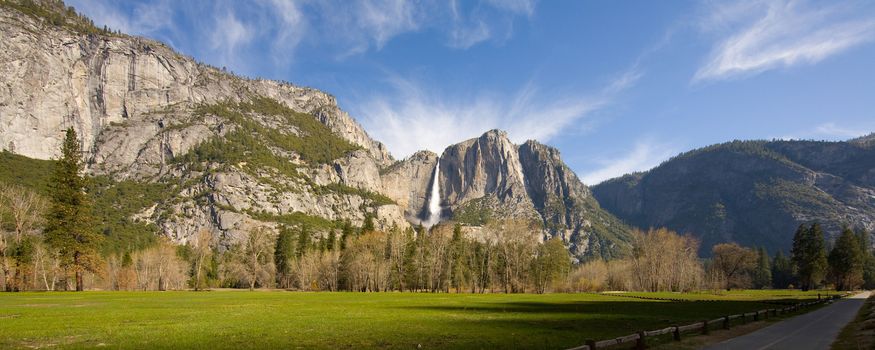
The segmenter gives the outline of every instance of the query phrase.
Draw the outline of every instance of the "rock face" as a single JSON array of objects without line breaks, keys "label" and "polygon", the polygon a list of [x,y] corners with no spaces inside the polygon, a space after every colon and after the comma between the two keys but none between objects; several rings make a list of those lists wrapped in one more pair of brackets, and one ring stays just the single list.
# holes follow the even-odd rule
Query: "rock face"
[{"label": "rock face", "polygon": [[[88,20],[69,12],[61,1],[43,0],[0,3],[0,59],[5,63],[0,66],[0,149],[34,158],[49,159],[58,155],[64,128],[73,127],[80,137],[90,173],[120,180],[174,183],[173,203],[156,203],[137,217],[155,223],[167,235],[183,243],[199,229],[210,229],[220,236],[233,239],[259,225],[298,224],[308,218],[326,229],[333,223],[346,219],[359,226],[367,213],[377,216],[377,225],[408,227],[400,208],[379,195],[384,190],[378,171],[393,162],[384,145],[370,138],[360,125],[338,108],[334,97],[317,90],[274,81],[245,79],[178,54],[160,42],[102,31],[92,27]],[[220,160],[196,156],[205,143],[226,153],[235,141],[221,141],[227,137],[239,136],[240,131],[259,135],[267,152],[262,154],[260,164],[236,160],[235,164],[222,164]],[[318,134],[343,151],[330,159],[305,159],[307,146],[287,148],[275,140],[298,137],[304,140]],[[237,104],[251,102],[254,107],[242,112]],[[277,106],[262,101],[277,101]]]},{"label": "rock face", "polygon": [[740,141],[712,146],[682,154],[647,172],[628,175],[607,181],[592,188],[595,196],[608,211],[639,227],[655,227],[666,226],[674,230],[695,234],[702,239],[702,255],[708,255],[713,244],[732,241],[746,246],[764,246],[771,252],[789,250],[794,232],[800,223],[820,222],[829,236],[837,235],[843,224],[871,231],[875,228],[875,148],[869,137],[846,142],[782,141]]},{"label": "rock face", "polygon": [[[440,157],[440,195],[443,218],[458,221],[471,226],[478,226],[491,219],[510,218],[530,219],[542,224],[544,238],[557,237],[566,242],[578,258],[589,258],[599,256],[608,258],[623,253],[628,246],[628,227],[600,208],[588,189],[561,160],[556,149],[531,141],[521,145],[514,145],[503,131],[492,130],[479,137],[447,147]],[[400,190],[389,194],[404,210],[406,216],[413,222],[425,219],[423,209],[437,159],[435,154],[422,152],[389,168],[383,178],[387,188],[394,187]],[[410,184],[409,187],[396,187],[389,184]]]},{"label": "rock face", "polygon": [[[5,63],[0,69],[4,82],[0,90],[0,147],[28,157],[44,159],[57,156],[63,129],[74,126],[82,139],[84,150],[92,154],[102,151],[97,140],[104,129],[112,125],[130,123],[129,137],[140,138],[141,143],[135,144],[129,140],[126,148],[112,150],[125,153],[115,160],[131,165],[136,161],[157,161],[151,158],[137,160],[138,147],[147,143],[163,117],[174,119],[174,113],[183,113],[194,104],[207,104],[228,100],[247,100],[253,95],[275,99],[296,111],[313,115],[338,135],[364,148],[382,165],[391,161],[385,146],[370,138],[361,126],[337,107],[334,97],[316,90],[273,81],[242,79],[219,69],[202,64],[173,51],[162,43],[143,38],[119,35],[84,34],[65,27],[48,24],[45,19],[26,15],[6,5],[0,8],[0,27],[4,40],[0,41],[0,55]],[[140,130],[144,125],[154,130]]]},{"label": "rock face", "polygon": [[406,159],[395,164],[386,169],[381,177],[385,194],[399,205],[404,211],[404,215],[408,221],[418,224],[424,219],[423,212],[426,206],[426,200],[438,158],[433,152],[425,151],[420,151]]}]

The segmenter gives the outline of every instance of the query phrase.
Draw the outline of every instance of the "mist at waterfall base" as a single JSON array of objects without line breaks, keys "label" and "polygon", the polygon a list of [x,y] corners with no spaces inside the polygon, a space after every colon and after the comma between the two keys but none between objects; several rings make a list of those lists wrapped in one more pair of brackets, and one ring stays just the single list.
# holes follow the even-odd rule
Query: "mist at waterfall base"
[{"label": "mist at waterfall base", "polygon": [[440,196],[440,159],[438,158],[432,179],[431,192],[430,190],[429,200],[427,204],[427,217],[420,223],[427,229],[429,229],[440,221],[441,217]]}]

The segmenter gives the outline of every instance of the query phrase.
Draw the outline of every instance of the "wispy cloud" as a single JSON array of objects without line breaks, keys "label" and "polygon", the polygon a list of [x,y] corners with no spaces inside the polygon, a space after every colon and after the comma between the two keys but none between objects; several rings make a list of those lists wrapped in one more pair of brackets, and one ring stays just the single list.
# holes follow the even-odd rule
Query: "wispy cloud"
[{"label": "wispy cloud", "polygon": [[722,2],[709,8],[708,13],[699,24],[703,31],[716,34],[721,36],[707,61],[694,75],[693,82],[724,79],[755,74],[771,69],[816,63],[826,58],[872,40],[875,36],[875,19],[869,14],[855,12],[853,7],[832,4],[820,6],[797,0],[749,0],[729,3]]},{"label": "wispy cloud", "polygon": [[523,14],[529,16],[533,15],[537,2],[538,1],[532,0],[487,0],[487,4],[488,3],[497,8],[503,9],[517,14]]},{"label": "wispy cloud", "polygon": [[832,121],[821,123],[803,130],[777,137],[771,138],[782,140],[824,140],[839,141],[851,139],[867,135],[875,131],[875,123],[839,123]]},{"label": "wispy cloud", "polygon": [[382,49],[394,39],[404,34],[430,30],[445,36],[447,46],[456,49],[466,49],[493,39],[505,39],[511,35],[514,18],[534,16],[536,4],[535,0],[486,0],[473,6],[455,1],[357,0],[293,1],[281,0],[258,0],[245,2],[225,1],[193,1],[143,0],[135,4],[105,0],[68,0],[78,9],[94,19],[98,25],[106,25],[127,33],[155,37],[163,41],[186,43],[188,53],[209,58],[213,64],[228,65],[245,73],[251,66],[263,64],[264,57],[253,58],[248,52],[267,48],[275,66],[280,68],[294,60],[300,46],[319,51],[323,56],[341,60],[351,56]]},{"label": "wispy cloud", "polygon": [[587,172],[579,172],[582,182],[588,185],[594,185],[606,180],[634,172],[648,170],[656,166],[665,160],[678,153],[678,148],[671,144],[658,142],[651,138],[644,138],[636,142],[633,149],[622,155],[608,159],[606,158],[597,162],[601,165],[596,170]]},{"label": "wispy cloud", "polygon": [[813,132],[815,134],[832,138],[848,139],[866,135],[873,131],[869,129],[859,129],[840,126],[833,122],[829,122],[818,125]]},{"label": "wispy cloud", "polygon": [[626,72],[600,90],[593,93],[544,93],[533,83],[526,84],[510,95],[483,94],[472,97],[455,97],[443,95],[435,91],[427,91],[415,82],[397,77],[391,80],[392,89],[389,93],[365,98],[354,108],[373,137],[386,143],[396,157],[405,157],[419,150],[425,149],[440,153],[447,145],[478,136],[489,129],[504,129],[515,142],[522,142],[528,139],[536,139],[545,143],[562,132],[574,129],[575,122],[613,102],[619,93],[633,85],[641,75],[638,71]]},{"label": "wispy cloud", "polygon": [[132,16],[122,10],[114,3],[101,0],[75,0],[76,9],[86,14],[97,23],[101,25],[105,25],[114,30],[120,30],[125,33],[142,35],[146,35],[154,33],[161,29],[173,27],[172,18],[172,5],[165,0],[156,0],[152,3],[143,3],[135,5],[131,11],[137,14]]},{"label": "wispy cloud", "polygon": [[239,65],[236,54],[240,48],[245,45],[252,39],[254,29],[237,18],[233,12],[228,11],[217,19],[217,25],[210,38],[211,46],[212,50],[219,53],[218,64],[230,66],[234,66]]}]

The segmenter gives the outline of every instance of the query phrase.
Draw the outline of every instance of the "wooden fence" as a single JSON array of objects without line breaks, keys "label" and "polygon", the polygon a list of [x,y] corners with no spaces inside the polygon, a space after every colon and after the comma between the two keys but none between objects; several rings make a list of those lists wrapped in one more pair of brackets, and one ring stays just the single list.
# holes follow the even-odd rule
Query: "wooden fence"
[{"label": "wooden fence", "polygon": [[731,325],[731,320],[740,319],[743,324],[749,321],[757,321],[784,314],[796,312],[801,309],[829,301],[842,298],[842,295],[833,295],[822,299],[818,294],[818,300],[808,302],[796,303],[783,308],[778,308],[766,309],[753,312],[726,316],[710,320],[704,320],[694,323],[682,326],[673,326],[651,331],[640,331],[634,334],[599,341],[591,340],[587,340],[585,345],[572,348],[567,350],[595,350],[617,345],[635,342],[635,348],[644,350],[647,346],[647,338],[661,335],[672,334],[673,341],[680,341],[682,333],[686,332],[697,331],[703,334],[709,334],[710,330],[719,327],[722,329],[729,329]]}]

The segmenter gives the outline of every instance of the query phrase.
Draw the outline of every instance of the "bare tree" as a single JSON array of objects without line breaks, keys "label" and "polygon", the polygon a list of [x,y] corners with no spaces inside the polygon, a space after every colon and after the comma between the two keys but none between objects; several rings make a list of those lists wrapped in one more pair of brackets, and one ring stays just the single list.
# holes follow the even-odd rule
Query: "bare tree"
[{"label": "bare tree", "polygon": [[[28,288],[30,272],[32,268],[32,253],[33,243],[28,236],[34,232],[39,223],[43,218],[46,205],[44,200],[33,191],[17,185],[2,185],[0,189],[0,200],[3,204],[0,208],[0,216],[7,215],[12,219],[13,229],[12,233],[0,232],[0,258],[4,275],[4,283],[7,290],[22,290]],[[14,263],[14,274],[11,268]]]},{"label": "bare tree", "polygon": [[8,203],[9,209],[15,228],[15,240],[18,244],[25,235],[31,234],[44,217],[44,212],[46,207],[46,203],[44,199],[33,191],[24,188],[20,186],[7,186],[3,200]]},{"label": "bare tree", "polygon": [[501,263],[500,268],[500,277],[505,293],[519,293],[524,292],[528,281],[528,269],[535,254],[538,242],[537,234],[538,230],[534,223],[522,220],[504,220],[491,223],[485,229],[488,235],[493,237]]},{"label": "bare tree", "polygon": [[637,231],[633,232],[633,252],[630,262],[630,272],[633,278],[633,289],[648,291],[685,291],[696,289],[701,285],[703,272],[702,268],[697,256],[698,241],[689,236],[680,236],[666,229],[662,228],[645,232]]},{"label": "bare tree", "polygon": [[7,232],[4,228],[3,220],[9,210],[8,204],[4,199],[7,187],[5,184],[0,183],[0,269],[2,269],[3,276],[2,281],[4,291],[12,291],[11,270],[11,262],[10,245],[12,236],[12,232]]},{"label": "bare tree", "polygon": [[193,286],[196,291],[202,289],[202,287],[207,285],[203,280],[205,272],[205,265],[212,254],[212,248],[213,234],[207,229],[202,229],[198,231],[194,245],[193,258],[194,280]]},{"label": "bare tree", "polygon": [[153,290],[164,291],[170,289],[182,289],[186,278],[186,265],[184,261],[177,256],[174,246],[162,238],[156,246],[137,252],[133,254],[134,266],[136,278],[136,287],[140,290]]},{"label": "bare tree", "polygon": [[55,290],[56,283],[63,272],[60,266],[60,258],[59,253],[50,246],[41,241],[37,240],[34,245],[33,263],[34,267],[34,280],[42,280],[45,290],[51,291]]},{"label": "bare tree", "polygon": [[337,291],[339,287],[340,271],[340,252],[336,249],[335,249],[320,253],[319,276],[319,285],[322,290]]},{"label": "bare tree", "polygon": [[732,288],[748,288],[752,285],[751,280],[750,273],[756,265],[757,255],[753,249],[742,247],[734,243],[724,243],[715,245],[712,249],[713,258],[712,265],[725,279],[725,286],[728,290]]},{"label": "bare tree", "polygon": [[274,269],[273,258],[273,251],[274,233],[263,227],[259,227],[251,231],[247,237],[241,242],[237,252],[238,256],[237,261],[239,264],[243,279],[247,282],[250,290],[254,290],[256,285],[265,286],[269,286],[274,279],[273,276]]}]

